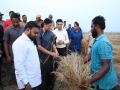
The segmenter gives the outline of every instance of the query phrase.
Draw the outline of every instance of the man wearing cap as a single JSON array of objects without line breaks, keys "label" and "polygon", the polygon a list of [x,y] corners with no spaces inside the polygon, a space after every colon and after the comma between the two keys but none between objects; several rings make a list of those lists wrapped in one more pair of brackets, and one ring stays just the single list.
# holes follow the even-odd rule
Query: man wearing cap
[{"label": "man wearing cap", "polygon": [[41,20],[41,15],[39,13],[36,17],[36,20],[37,26],[38,24],[41,29],[43,27],[41,26],[43,22],[42,18]]},{"label": "man wearing cap", "polygon": [[1,19],[3,19],[3,15],[5,15],[0,12],[0,25],[3,26],[4,22],[5,21]]}]

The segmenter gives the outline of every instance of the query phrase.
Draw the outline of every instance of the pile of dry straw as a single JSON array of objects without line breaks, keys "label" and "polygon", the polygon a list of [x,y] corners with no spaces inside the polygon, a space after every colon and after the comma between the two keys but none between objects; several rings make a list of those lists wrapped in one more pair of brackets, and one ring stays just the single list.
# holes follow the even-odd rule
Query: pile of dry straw
[{"label": "pile of dry straw", "polygon": [[83,59],[83,57],[79,55],[75,54],[70,54],[72,55],[68,55],[67,57],[62,58],[60,62],[57,64],[59,64],[57,70],[54,72],[56,76],[56,82],[55,80],[54,90],[92,90],[89,85],[86,85],[86,81],[89,77],[90,79],[90,67],[89,69],[90,64],[88,63],[89,64],[84,64]]}]

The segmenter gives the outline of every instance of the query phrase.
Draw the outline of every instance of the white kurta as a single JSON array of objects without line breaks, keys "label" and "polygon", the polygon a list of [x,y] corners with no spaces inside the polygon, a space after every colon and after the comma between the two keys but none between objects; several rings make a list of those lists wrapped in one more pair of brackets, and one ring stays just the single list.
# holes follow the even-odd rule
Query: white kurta
[{"label": "white kurta", "polygon": [[24,32],[13,44],[12,48],[14,56],[14,62],[15,70],[16,78],[18,86],[19,89],[23,89],[26,83],[27,85],[28,81],[32,88],[34,87],[36,87],[41,84],[41,76],[40,63],[38,54],[36,46],[28,37]]}]

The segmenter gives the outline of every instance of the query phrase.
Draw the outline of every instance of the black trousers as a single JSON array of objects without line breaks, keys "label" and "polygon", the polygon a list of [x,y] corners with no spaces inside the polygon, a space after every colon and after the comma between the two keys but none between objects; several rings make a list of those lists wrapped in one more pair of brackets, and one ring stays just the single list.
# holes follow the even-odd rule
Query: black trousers
[{"label": "black trousers", "polygon": [[41,90],[53,90],[55,78],[53,72],[52,74],[53,70],[53,57],[50,57],[47,61],[47,62],[43,64],[44,63],[41,63],[41,67],[42,79]]},{"label": "black trousers", "polygon": [[58,52],[60,56],[66,56],[67,54],[67,48],[65,47],[63,48],[57,48]]}]

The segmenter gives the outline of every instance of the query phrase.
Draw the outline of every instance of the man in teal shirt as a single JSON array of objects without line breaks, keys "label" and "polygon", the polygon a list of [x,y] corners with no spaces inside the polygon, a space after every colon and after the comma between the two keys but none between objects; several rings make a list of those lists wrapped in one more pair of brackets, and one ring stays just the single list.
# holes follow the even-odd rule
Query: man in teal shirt
[{"label": "man in teal shirt", "polygon": [[118,80],[116,72],[112,63],[112,57],[113,59],[112,50],[112,46],[108,39],[107,38],[104,34],[105,25],[105,21],[104,17],[100,16],[95,17],[92,21],[91,30],[91,32],[94,39],[95,37],[95,40],[91,49],[91,51],[88,57],[85,58],[85,61],[91,60],[91,74],[93,74],[93,76],[86,82],[89,84],[93,84],[94,87],[98,90],[116,90],[116,87],[118,83]]}]

